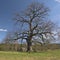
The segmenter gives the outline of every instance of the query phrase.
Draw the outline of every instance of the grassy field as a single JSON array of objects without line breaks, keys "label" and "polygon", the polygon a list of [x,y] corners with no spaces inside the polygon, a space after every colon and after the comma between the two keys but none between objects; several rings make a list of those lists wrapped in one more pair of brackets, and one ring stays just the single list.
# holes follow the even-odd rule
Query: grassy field
[{"label": "grassy field", "polygon": [[43,52],[37,53],[31,52],[33,53],[20,52],[8,52],[0,51],[0,60],[60,60],[60,50],[55,50],[53,51]]}]

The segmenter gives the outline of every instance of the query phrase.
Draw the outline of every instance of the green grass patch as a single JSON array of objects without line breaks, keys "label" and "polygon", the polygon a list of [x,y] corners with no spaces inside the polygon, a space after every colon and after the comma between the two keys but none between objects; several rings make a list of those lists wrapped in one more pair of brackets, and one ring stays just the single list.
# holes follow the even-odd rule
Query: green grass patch
[{"label": "green grass patch", "polygon": [[29,53],[25,52],[10,52],[0,51],[0,60],[60,60],[60,50],[55,50],[53,51],[41,52],[36,53],[34,52]]}]

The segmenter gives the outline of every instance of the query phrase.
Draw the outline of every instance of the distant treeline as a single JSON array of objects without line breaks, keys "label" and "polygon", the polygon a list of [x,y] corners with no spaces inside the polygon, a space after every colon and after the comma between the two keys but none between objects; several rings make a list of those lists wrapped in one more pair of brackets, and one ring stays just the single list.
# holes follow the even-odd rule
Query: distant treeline
[{"label": "distant treeline", "polygon": [[[27,45],[25,44],[0,44],[0,51],[26,51]],[[33,51],[36,52],[45,51],[49,50],[53,50],[60,49],[60,44],[52,44],[42,45],[42,46],[39,44],[34,44],[36,45],[32,45]]]}]

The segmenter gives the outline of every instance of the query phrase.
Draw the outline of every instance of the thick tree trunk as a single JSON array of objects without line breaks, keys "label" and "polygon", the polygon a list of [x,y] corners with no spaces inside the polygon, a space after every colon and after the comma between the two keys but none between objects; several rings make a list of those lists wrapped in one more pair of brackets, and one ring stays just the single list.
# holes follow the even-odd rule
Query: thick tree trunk
[{"label": "thick tree trunk", "polygon": [[32,44],[31,40],[27,40],[27,52],[33,51],[32,50]]}]

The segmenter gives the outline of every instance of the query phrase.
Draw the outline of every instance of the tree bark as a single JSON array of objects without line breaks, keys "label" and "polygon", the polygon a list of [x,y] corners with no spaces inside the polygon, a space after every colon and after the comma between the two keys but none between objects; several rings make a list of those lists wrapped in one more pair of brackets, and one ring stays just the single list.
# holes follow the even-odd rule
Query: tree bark
[{"label": "tree bark", "polygon": [[32,44],[31,40],[27,40],[27,52],[33,51],[32,50]]}]

